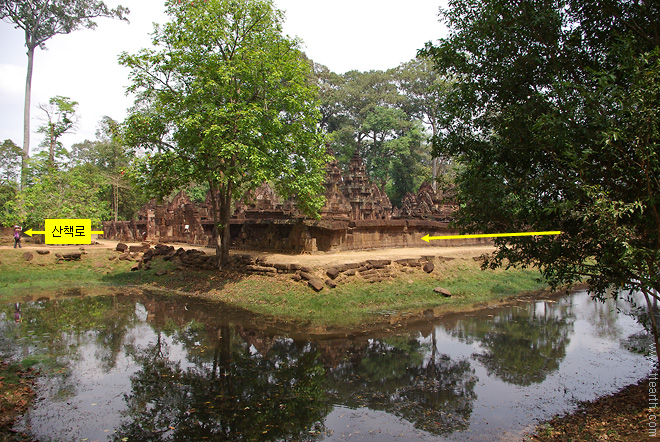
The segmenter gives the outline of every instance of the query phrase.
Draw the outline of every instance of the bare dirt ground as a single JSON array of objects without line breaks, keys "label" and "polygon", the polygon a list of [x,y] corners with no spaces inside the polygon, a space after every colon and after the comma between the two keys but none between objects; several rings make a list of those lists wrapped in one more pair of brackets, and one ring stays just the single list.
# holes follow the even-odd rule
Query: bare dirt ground
[{"label": "bare dirt ground", "polygon": [[[313,254],[288,254],[247,250],[231,250],[230,255],[247,254],[263,259],[268,263],[292,263],[317,268],[324,268],[339,264],[361,262],[371,259],[387,259],[394,260],[410,258],[419,258],[423,256],[440,256],[463,259],[469,259],[491,253],[495,248],[491,246],[472,246],[452,247],[430,246],[428,247],[412,247],[333,252],[320,252]],[[23,242],[23,250],[28,251],[36,249],[49,249],[55,251],[64,251],[79,250],[81,246],[86,249],[96,249],[107,248],[114,249],[119,241],[115,240],[97,239],[98,244],[84,245],[53,245],[35,244]],[[203,250],[207,254],[215,254],[214,248],[195,245],[171,243],[174,247],[178,248]],[[13,245],[1,245],[0,250],[13,248]],[[141,245],[141,243],[134,242],[127,245]]]},{"label": "bare dirt ground", "polygon": [[649,397],[650,379],[646,378],[611,395],[604,396],[592,402],[581,403],[575,412],[561,416],[557,416],[546,422],[537,426],[536,434],[524,438],[524,442],[562,442],[566,441],[581,442],[601,441],[605,440],[623,442],[657,441],[655,434],[655,420],[656,410],[649,408]]},{"label": "bare dirt ground", "polygon": [[387,259],[394,260],[410,258],[419,258],[423,256],[439,256],[468,259],[490,253],[495,249],[491,246],[440,247],[434,246],[424,247],[392,248],[355,251],[346,251],[330,253],[302,254],[295,255],[253,252],[258,255],[265,258],[268,263],[286,262],[315,267],[326,267],[338,264],[360,262],[371,259]]}]

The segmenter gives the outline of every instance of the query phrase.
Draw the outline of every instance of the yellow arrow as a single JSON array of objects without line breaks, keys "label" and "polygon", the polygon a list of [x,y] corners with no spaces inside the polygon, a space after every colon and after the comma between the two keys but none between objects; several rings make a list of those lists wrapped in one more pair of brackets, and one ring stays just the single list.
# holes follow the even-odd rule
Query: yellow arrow
[{"label": "yellow arrow", "polygon": [[[29,236],[31,236],[34,234],[46,234],[46,232],[44,231],[33,231],[31,228],[23,233]],[[104,234],[104,231],[92,231],[89,233],[94,234]]]},{"label": "yellow arrow", "polygon": [[429,243],[432,240],[454,239],[473,238],[487,238],[504,237],[527,236],[555,235],[563,233],[560,231],[545,231],[543,232],[527,232],[511,233],[489,234],[474,234],[462,235],[440,236],[434,236],[426,235],[421,239]]},{"label": "yellow arrow", "polygon": [[36,234],[45,234],[45,244],[91,244],[91,234],[104,234],[104,231],[91,231],[91,219],[45,219],[45,231],[35,231],[31,229],[23,233],[29,236]]},{"label": "yellow arrow", "polygon": [[24,232],[23,233],[29,236],[32,236],[34,234],[44,234],[47,232],[43,231],[34,231],[31,229],[28,230]]}]

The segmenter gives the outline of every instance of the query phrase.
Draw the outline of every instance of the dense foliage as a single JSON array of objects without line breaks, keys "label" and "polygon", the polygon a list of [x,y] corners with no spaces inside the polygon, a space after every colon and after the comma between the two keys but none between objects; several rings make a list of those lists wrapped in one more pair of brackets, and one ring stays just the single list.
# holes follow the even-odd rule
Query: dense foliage
[{"label": "dense foliage", "polygon": [[38,132],[46,135],[40,147],[48,148],[48,167],[55,167],[55,160],[56,156],[66,156],[66,151],[61,143],[60,139],[65,133],[74,131],[77,124],[77,116],[75,113],[78,102],[72,100],[67,97],[57,96],[50,99],[48,104],[40,104],[39,108],[45,115],[45,124],[39,127]]},{"label": "dense foliage", "polygon": [[24,119],[24,135],[22,155],[22,172],[21,187],[26,184],[30,149],[30,116],[31,86],[34,58],[36,48],[46,49],[45,43],[54,36],[60,34],[68,34],[80,28],[92,29],[96,27],[95,19],[101,17],[110,17],[126,20],[126,16],[129,12],[127,8],[120,6],[114,9],[108,8],[103,1],[95,0],[34,0],[27,2],[23,0],[3,0],[0,4],[0,19],[8,21],[24,32],[28,59],[25,94]]},{"label": "dense foliage", "polygon": [[437,176],[438,170],[432,171],[432,159],[430,155],[429,140],[438,130],[436,115],[442,98],[445,94],[449,84],[434,71],[429,60],[420,59],[410,61],[390,70],[361,72],[351,71],[341,75],[333,73],[325,66],[315,64],[315,76],[320,86],[321,98],[322,126],[330,135],[331,145],[340,164],[346,165],[355,151],[362,155],[372,180],[383,187],[394,204],[398,205],[406,193],[416,191],[421,183]]},{"label": "dense foliage", "polygon": [[317,90],[310,82],[310,66],[299,50],[297,41],[284,36],[281,29],[282,15],[269,0],[238,1],[210,0],[206,2],[167,2],[167,11],[173,20],[161,27],[157,25],[153,34],[154,49],[145,49],[136,55],[122,54],[120,62],[131,69],[131,92],[138,93],[136,103],[125,123],[125,138],[129,145],[150,150],[141,167],[144,186],[162,195],[192,183],[208,183],[211,193],[214,219],[218,228],[218,254],[221,265],[228,261],[229,230],[232,202],[266,181],[272,181],[282,196],[296,196],[299,208],[313,216],[323,205],[322,189],[326,159],[324,143],[318,124]]},{"label": "dense foliage", "polygon": [[6,140],[0,148],[0,157],[5,165],[0,171],[4,174],[0,178],[0,225],[7,226],[21,224],[26,231],[29,227],[38,230],[43,227],[45,219],[91,219],[94,227],[100,227],[102,221],[113,218],[132,219],[147,199],[130,177],[135,163],[134,152],[123,145],[112,129],[118,124],[109,117],[104,117],[100,123],[96,141],[86,141],[73,145],[70,152],[62,146],[58,150],[59,154],[50,160],[50,131],[44,134],[44,149],[33,156],[28,163],[25,186],[19,191],[18,184],[21,162],[21,149],[10,140]]},{"label": "dense foliage", "polygon": [[446,102],[447,115],[439,123],[446,130],[436,136],[437,151],[457,156],[463,166],[458,178],[462,205],[457,225],[466,231],[501,232],[535,230],[561,230],[559,237],[529,237],[496,241],[498,249],[486,264],[492,267],[507,265],[538,265],[553,284],[573,283],[586,277],[594,294],[603,297],[610,287],[640,291],[657,298],[660,290],[660,215],[657,207],[660,202],[660,5],[656,2],[638,2],[581,0],[517,1],[514,6],[508,1],[451,0],[442,14],[451,34],[436,45],[428,43],[422,54],[432,57],[440,74],[459,80]]}]

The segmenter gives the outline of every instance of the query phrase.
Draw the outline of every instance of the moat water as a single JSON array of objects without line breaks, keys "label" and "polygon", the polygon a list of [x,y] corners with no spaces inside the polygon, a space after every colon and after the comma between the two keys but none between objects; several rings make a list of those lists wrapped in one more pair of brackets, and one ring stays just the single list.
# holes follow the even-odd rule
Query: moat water
[{"label": "moat water", "polygon": [[233,440],[250,441],[336,441],[355,440],[388,441],[481,441],[514,440],[554,414],[573,410],[579,401],[590,400],[617,390],[649,374],[653,361],[633,350],[643,329],[627,312],[627,303],[595,303],[584,291],[566,295],[518,302],[514,305],[420,321],[398,330],[328,336],[310,335],[304,328],[287,330],[273,322],[220,305],[191,299],[149,294],[65,298],[1,306],[0,319],[0,347],[5,354],[41,368],[37,383],[37,400],[15,428],[43,441],[168,441]]}]

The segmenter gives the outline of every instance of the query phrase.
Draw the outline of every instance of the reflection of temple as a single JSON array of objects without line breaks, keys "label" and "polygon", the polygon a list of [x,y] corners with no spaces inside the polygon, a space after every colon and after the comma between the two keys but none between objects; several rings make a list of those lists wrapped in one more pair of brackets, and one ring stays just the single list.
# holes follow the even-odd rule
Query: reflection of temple
[{"label": "reflection of temple", "polygon": [[[453,359],[439,350],[435,337],[435,324],[424,322],[396,335],[386,331],[362,336],[311,338],[296,325],[288,324],[289,333],[272,333],[273,318],[226,310],[227,306],[191,299],[181,309],[181,301],[154,296],[139,298],[147,313],[147,321],[155,331],[166,329],[187,350],[187,359],[197,366],[187,372],[195,382],[190,382],[190,395],[202,396],[195,404],[214,404],[214,411],[225,415],[209,425],[235,418],[236,408],[244,414],[265,414],[269,408],[277,410],[294,410],[297,418],[301,411],[291,403],[304,400],[302,409],[328,410],[323,407],[329,404],[355,409],[364,408],[381,411],[412,423],[415,427],[436,435],[467,430],[472,413],[477,379],[469,359]],[[164,382],[171,386],[173,373],[161,374],[149,383]],[[177,382],[185,383],[186,376],[179,376]],[[233,396],[230,403],[218,398]],[[312,440],[297,437],[289,440]],[[293,418],[285,415],[285,423]],[[164,390],[148,388],[159,393]],[[184,411],[193,407],[188,403]],[[306,434],[310,424],[306,422]]]},{"label": "reflection of temple", "polygon": [[[417,194],[409,194],[404,197],[401,208],[394,208],[384,191],[370,181],[362,160],[357,153],[352,157],[346,173],[339,168],[336,159],[326,165],[325,195],[326,201],[319,220],[307,218],[296,209],[294,200],[283,201],[268,184],[262,185],[247,198],[237,203],[230,225],[233,248],[298,252],[310,252],[427,245],[421,238],[426,234],[437,235],[449,233],[448,225],[455,207],[453,203],[435,192],[429,184],[423,184]],[[138,220],[102,223],[106,237],[125,241],[148,240],[164,242],[181,242],[204,245],[212,243],[213,220],[210,198],[203,204],[193,204],[185,193],[181,192],[167,204],[150,203],[141,210]],[[454,245],[447,242],[443,245]]]}]

